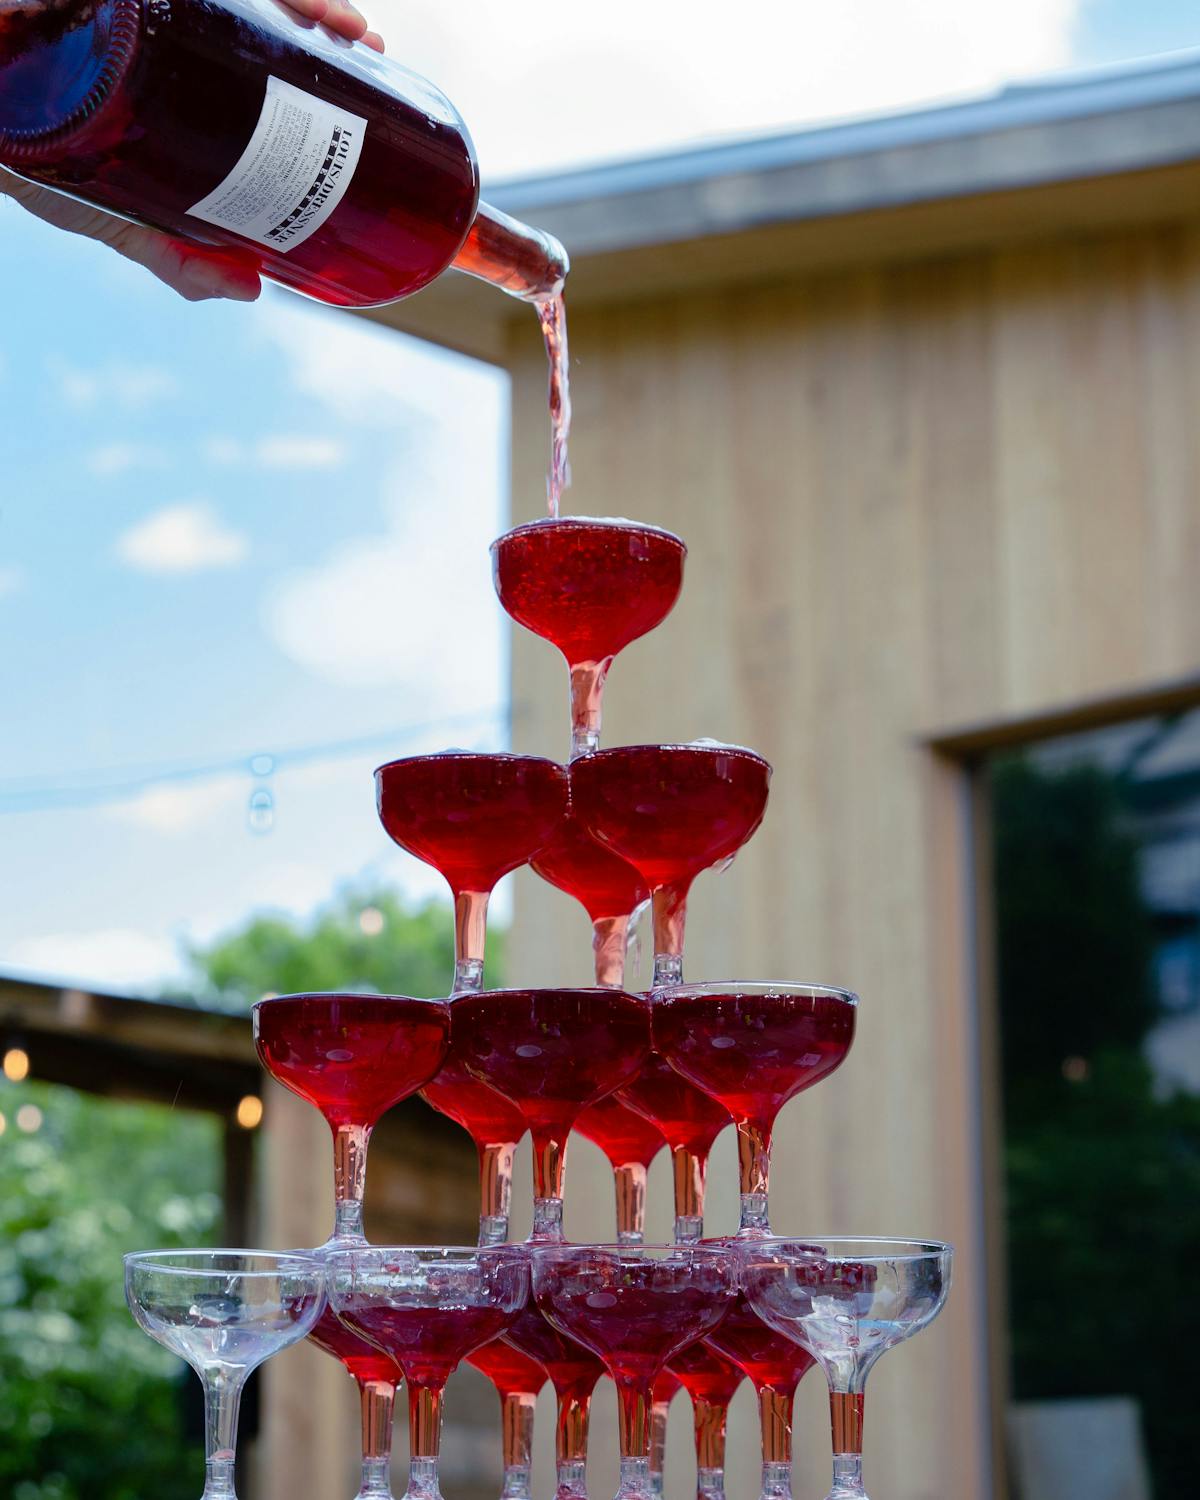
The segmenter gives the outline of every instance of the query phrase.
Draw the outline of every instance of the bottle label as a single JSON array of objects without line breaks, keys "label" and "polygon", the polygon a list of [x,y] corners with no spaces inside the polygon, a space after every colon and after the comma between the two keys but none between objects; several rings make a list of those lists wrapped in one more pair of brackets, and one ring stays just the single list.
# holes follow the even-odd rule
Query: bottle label
[{"label": "bottle label", "polygon": [[246,149],[230,173],[213,192],[187,210],[192,215],[284,254],[302,243],[325,223],[345,194],[357,166],[366,129],[366,120],[271,75],[260,117]]}]

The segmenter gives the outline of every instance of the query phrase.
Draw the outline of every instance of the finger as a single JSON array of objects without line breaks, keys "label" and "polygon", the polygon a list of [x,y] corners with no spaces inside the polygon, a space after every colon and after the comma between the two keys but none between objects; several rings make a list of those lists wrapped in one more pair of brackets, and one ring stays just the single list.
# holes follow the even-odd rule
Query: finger
[{"label": "finger", "polygon": [[292,10],[305,19],[316,22],[323,21],[330,8],[330,0],[284,0],[285,8]]},{"label": "finger", "polygon": [[367,46],[380,53],[384,53],[385,49],[385,45],[381,36],[375,31],[367,30],[360,39]]},{"label": "finger", "polygon": [[256,300],[262,290],[258,265],[249,254],[197,246],[137,225],[111,220],[103,233],[94,235],[126,258],[142,266],[188,301],[223,299],[248,302]]},{"label": "finger", "polygon": [[331,0],[323,20],[324,25],[337,34],[353,41],[361,40],[368,29],[366,18],[347,0]]}]

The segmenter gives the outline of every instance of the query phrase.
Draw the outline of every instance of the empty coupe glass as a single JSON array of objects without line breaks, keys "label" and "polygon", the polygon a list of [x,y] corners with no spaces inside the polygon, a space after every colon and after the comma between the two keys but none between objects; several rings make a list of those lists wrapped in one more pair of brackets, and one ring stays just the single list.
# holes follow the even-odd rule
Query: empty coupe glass
[{"label": "empty coupe glass", "polygon": [[951,1283],[952,1248],[946,1244],[872,1238],[823,1239],[810,1243],[769,1238],[741,1243],[741,1277],[747,1299],[763,1320],[804,1347],[823,1368],[829,1385],[833,1441],[833,1487],[827,1500],[866,1500],[862,1479],[862,1440],[866,1378],[875,1361],[888,1349],[924,1328],[941,1311]]},{"label": "empty coupe glass", "polygon": [[298,1255],[281,1255],[226,1249],[143,1252],[124,1257],[126,1299],[136,1323],[159,1343],[189,1362],[204,1386],[206,1478],[202,1500],[235,1500],[234,1475],[239,1400],[247,1377],[261,1362],[308,1335],[325,1307],[324,1268],[318,1260]]}]

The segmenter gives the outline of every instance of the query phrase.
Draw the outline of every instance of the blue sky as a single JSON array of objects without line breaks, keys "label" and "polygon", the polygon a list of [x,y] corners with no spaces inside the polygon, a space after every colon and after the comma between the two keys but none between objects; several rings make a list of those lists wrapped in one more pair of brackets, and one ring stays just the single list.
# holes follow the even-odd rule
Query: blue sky
[{"label": "blue sky", "polygon": [[[0,968],[148,990],[177,967],[180,940],[204,940],[266,906],[305,914],[344,879],[378,876],[419,896],[438,889],[437,879],[387,843],[375,820],[370,768],[389,755],[452,744],[503,745],[506,638],[490,585],[487,546],[507,517],[507,385],[502,375],[272,291],[257,306],[186,305],[117,257],[39,225],[0,199],[0,411],[0,706]],[[666,0],[640,26],[675,26],[668,59],[620,24],[626,0],[564,19],[549,98],[564,90],[553,131],[534,112],[519,69],[544,66],[546,42],[531,48],[479,0],[449,9],[413,0],[394,51],[444,84],[472,123],[486,171],[522,171],[716,134],[977,91],[1035,71],[1105,63],[1190,44],[1195,20],[1181,0],[1015,0],[1005,9],[929,0],[905,7],[862,1],[819,19],[787,20],[797,46],[762,50],[680,24],[683,6]],[[138,780],[131,794],[93,806],[47,806],[80,785]],[[275,819],[266,835],[248,829],[248,798],[257,785],[270,789]],[[289,765],[286,751],[358,738],[373,744]],[[239,762],[203,778],[151,780],[146,773],[220,761]],[[255,753],[286,756],[270,776],[255,778],[245,761]],[[618,120],[611,109],[613,69],[629,77]],[[367,9],[394,40],[387,3]],[[540,495],[518,500],[521,516],[539,513]],[[727,87],[707,86],[716,67]]]}]

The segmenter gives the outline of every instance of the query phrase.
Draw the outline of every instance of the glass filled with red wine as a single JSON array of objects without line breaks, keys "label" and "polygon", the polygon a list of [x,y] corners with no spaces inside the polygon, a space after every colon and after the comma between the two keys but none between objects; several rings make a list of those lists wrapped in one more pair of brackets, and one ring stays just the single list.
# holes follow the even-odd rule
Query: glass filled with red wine
[{"label": "glass filled with red wine", "polygon": [[327,1304],[317,1323],[308,1334],[309,1341],[339,1361],[356,1382],[360,1403],[362,1458],[360,1488],[354,1500],[392,1500],[390,1470],[395,1394],[404,1376],[395,1361],[343,1324]]},{"label": "glass filled with red wine", "polygon": [[690,1345],[672,1358],[669,1369],[687,1391],[693,1405],[693,1422],[697,1472],[697,1500],[724,1500],[725,1445],[728,1409],[735,1393],[745,1377],[741,1368],[722,1354],[706,1339]]},{"label": "glass filled with red wine", "polygon": [[650,994],[654,1048],[681,1076],[724,1106],[737,1127],[740,1177],[740,1236],[769,1234],[768,1203],[771,1139],[775,1120],[784,1103],[831,1073],[844,1061],[854,1037],[858,998],[848,991],[808,985],[733,981],[657,988]]},{"label": "glass filled with red wine", "polygon": [[455,905],[455,946],[454,995],[482,987],[488,900],[500,878],[528,862],[552,835],[567,811],[568,785],[565,768],[547,759],[525,755],[448,750],[441,753],[404,758],[381,766],[375,772],[378,814],[385,830],[397,844],[439,871],[450,886]]},{"label": "glass filled with red wine", "polygon": [[447,1052],[450,1024],[449,1011],[445,1001],[398,996],[317,993],[278,996],[259,1001],[252,1009],[255,1046],[262,1064],[275,1080],[319,1109],[329,1125],[334,1139],[335,1225],[325,1248],[366,1243],[363,1231],[363,1202],[368,1147],[373,1127],[387,1110],[416,1092],[436,1074]]},{"label": "glass filled with red wine", "polygon": [[792,1416],[795,1392],[800,1381],[814,1366],[814,1358],[799,1344],[762,1321],[742,1291],[720,1325],[708,1337],[707,1344],[735,1363],[755,1387],[759,1405],[762,1459],[760,1500],[791,1500],[792,1444]]},{"label": "glass filled with red wine", "polygon": [[547,1321],[532,1298],[503,1336],[518,1349],[538,1362],[550,1378],[557,1397],[556,1461],[556,1500],[587,1500],[586,1467],[590,1403],[596,1383],[604,1372],[604,1366],[597,1356]]},{"label": "glass filled with red wine", "polygon": [[508,1342],[503,1334],[466,1355],[467,1362],[487,1377],[496,1391],[500,1402],[502,1434],[502,1475],[501,1500],[531,1500],[531,1462],[536,1396],[548,1380],[547,1373],[537,1361]]},{"label": "glass filled with red wine", "polygon": [[362,1247],[332,1252],[327,1260],[329,1301],[339,1319],[352,1331],[394,1360],[403,1372],[407,1386],[410,1426],[410,1475],[405,1500],[441,1500],[438,1476],[443,1391],[447,1380],[461,1360],[502,1334],[529,1298],[528,1254],[518,1246],[494,1247]]},{"label": "glass filled with red wine", "polygon": [[765,812],[771,774],[770,763],[750,750],[703,741],[677,745],[632,745],[601,750],[573,762],[570,769],[571,804],[576,817],[593,837],[634,866],[652,895],[654,919],[654,985],[681,982],[687,895],[697,874],[728,860],[743,847],[760,825]]},{"label": "glass filled with red wine", "polygon": [[613,659],[624,647],[656,627],[674,607],[682,585],[686,546],[675,534],[650,525],[618,519],[571,516],[543,519],[516,528],[492,542],[493,578],[501,604],[513,620],[558,648],[566,659],[570,677],[571,759],[589,754],[599,746],[604,683]]},{"label": "glass filled with red wine", "polygon": [[608,1095],[587,1108],[575,1121],[574,1130],[594,1143],[606,1156],[613,1170],[616,1199],[617,1238],[619,1243],[636,1245],[643,1242],[648,1168],[667,1143],[656,1125],[625,1103],[618,1092]]},{"label": "glass filled with red wine", "polygon": [[562,1239],[564,1159],[570,1132],[582,1111],[632,1078],[649,1050],[649,1015],[644,999],[614,988],[490,989],[459,996],[451,1006],[453,1048],[467,1070],[506,1098],[520,1111],[533,1137],[534,1193],[533,1240]]},{"label": "glass filled with red wine", "polygon": [[532,1246],[533,1289],[536,1302],[548,1321],[602,1359],[617,1388],[621,1458],[619,1500],[651,1500],[651,1413],[653,1383],[674,1356],[716,1327],[737,1292],[736,1256],[726,1247],[561,1245]]},{"label": "glass filled with red wine", "polygon": [[630,929],[639,909],[651,896],[636,868],[592,837],[570,810],[548,842],[529,860],[532,870],[553,886],[576,899],[586,910],[593,926],[593,954],[596,985],[623,988]]}]

